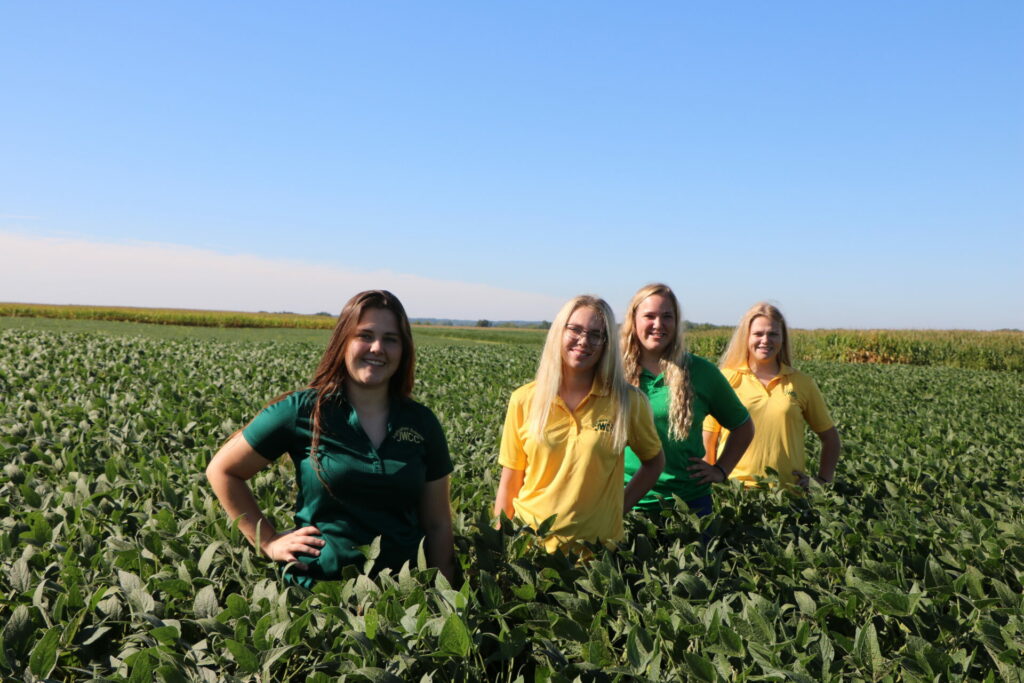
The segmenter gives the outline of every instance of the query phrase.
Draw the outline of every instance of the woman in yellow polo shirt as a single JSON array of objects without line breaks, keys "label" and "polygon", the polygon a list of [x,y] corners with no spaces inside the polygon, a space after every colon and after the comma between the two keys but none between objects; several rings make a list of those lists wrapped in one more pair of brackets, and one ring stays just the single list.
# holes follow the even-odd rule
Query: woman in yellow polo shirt
[{"label": "woman in yellow polo shirt", "polygon": [[[614,334],[614,316],[606,301],[586,294],[568,301],[556,316],[548,332],[535,380],[515,390],[510,399],[501,442],[499,461],[502,467],[493,514],[517,517],[536,529],[554,515],[545,544],[548,551],[579,551],[581,542],[615,541],[623,535],[623,515],[654,485],[665,463],[648,400],[625,380]],[[624,449],[628,444],[642,463],[623,489]]]},{"label": "woman in yellow polo shirt", "polygon": [[[820,391],[812,378],[792,367],[787,325],[782,314],[774,305],[762,302],[755,305],[743,315],[720,361],[720,369],[749,411],[756,427],[755,437],[730,476],[754,485],[757,478],[767,476],[766,468],[775,469],[781,482],[807,487],[809,483],[804,446],[804,428],[805,422],[821,438],[821,461],[816,478],[821,484],[833,481],[840,450],[840,439]],[[704,421],[704,437],[707,453],[715,453],[722,428],[712,417]]]}]

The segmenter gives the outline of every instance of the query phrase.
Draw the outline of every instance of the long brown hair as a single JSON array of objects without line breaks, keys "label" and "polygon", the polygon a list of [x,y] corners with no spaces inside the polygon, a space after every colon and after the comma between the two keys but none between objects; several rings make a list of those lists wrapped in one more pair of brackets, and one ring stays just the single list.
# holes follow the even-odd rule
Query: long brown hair
[{"label": "long brown hair", "polygon": [[307,388],[315,390],[315,398],[311,416],[312,430],[310,457],[313,469],[324,488],[333,496],[332,491],[323,476],[317,451],[323,429],[322,421],[323,405],[342,396],[345,382],[348,376],[345,360],[345,350],[355,331],[364,312],[369,309],[379,309],[391,311],[396,318],[402,348],[398,368],[389,380],[388,389],[389,398],[409,398],[414,385],[415,351],[409,320],[402,304],[394,294],[385,290],[367,290],[354,295],[343,307],[323,356],[314,373],[313,378]]},{"label": "long brown hair", "polygon": [[640,358],[641,348],[636,332],[636,313],[641,303],[650,296],[659,295],[669,300],[674,310],[676,325],[673,339],[664,351],[660,360],[660,366],[669,389],[669,435],[676,440],[684,440],[689,434],[692,423],[692,408],[693,392],[690,374],[690,364],[683,331],[684,320],[678,300],[671,288],[662,283],[652,283],[640,289],[631,300],[621,327],[621,340],[623,352],[623,364],[626,381],[638,386],[641,372]]}]

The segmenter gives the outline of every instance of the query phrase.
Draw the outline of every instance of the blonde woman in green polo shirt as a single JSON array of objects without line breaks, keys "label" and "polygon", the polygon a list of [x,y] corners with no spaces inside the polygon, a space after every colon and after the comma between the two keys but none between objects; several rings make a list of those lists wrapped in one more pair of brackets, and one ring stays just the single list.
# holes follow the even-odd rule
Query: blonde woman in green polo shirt
[{"label": "blonde woman in green polo shirt", "polygon": [[[665,451],[666,467],[653,488],[638,502],[636,509],[655,510],[678,496],[700,516],[711,513],[711,483],[725,481],[755,434],[748,412],[719,371],[712,363],[687,351],[681,327],[683,322],[679,303],[674,293],[667,285],[656,283],[641,288],[631,300],[621,330],[624,372],[627,380],[648,396],[653,409],[655,425]],[[704,460],[701,426],[706,415],[712,415],[724,424],[730,424],[732,431],[720,457],[712,464]],[[640,467],[636,454],[626,448],[625,475],[627,479]]]},{"label": "blonde woman in green polo shirt", "polygon": [[[415,354],[410,326],[404,308],[394,295],[384,290],[361,291],[345,304],[324,355],[308,387],[275,399],[242,430],[231,437],[212,459],[205,473],[230,519],[237,520],[240,531],[272,560],[288,564],[288,579],[309,588],[318,580],[340,579],[345,566],[363,567],[365,560],[360,548],[380,537],[380,551],[372,571],[386,567],[397,570],[406,562],[414,563],[422,540],[428,563],[453,579],[453,539],[449,498],[449,477],[452,465],[442,427],[429,409],[410,398],[414,380]],[[293,529],[279,532],[259,507],[246,481],[286,452],[294,462],[297,487]]]}]

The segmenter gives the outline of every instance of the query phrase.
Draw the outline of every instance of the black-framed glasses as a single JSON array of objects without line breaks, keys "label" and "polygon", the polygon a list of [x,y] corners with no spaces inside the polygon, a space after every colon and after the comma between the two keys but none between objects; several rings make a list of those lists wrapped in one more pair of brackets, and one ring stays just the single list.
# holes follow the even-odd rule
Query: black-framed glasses
[{"label": "black-framed glasses", "polygon": [[574,342],[584,340],[596,347],[602,346],[606,342],[606,337],[603,331],[584,328],[580,326],[571,324],[567,324],[565,327],[566,332],[571,336]]}]

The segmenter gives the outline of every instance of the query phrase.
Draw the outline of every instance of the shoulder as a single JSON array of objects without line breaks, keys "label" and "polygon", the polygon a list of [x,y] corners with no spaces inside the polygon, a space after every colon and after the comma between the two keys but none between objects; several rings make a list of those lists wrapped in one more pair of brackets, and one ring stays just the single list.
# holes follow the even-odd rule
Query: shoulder
[{"label": "shoulder", "polygon": [[532,396],[536,387],[536,381],[532,381],[519,387],[513,391],[510,397],[510,402],[524,402],[529,400]]},{"label": "shoulder", "polygon": [[791,368],[788,374],[788,378],[791,383],[797,386],[812,387],[817,387],[815,380],[809,375],[799,370],[793,369]]},{"label": "shoulder", "polygon": [[626,394],[631,402],[637,402],[635,401],[645,402],[649,401],[649,398],[643,390],[636,386],[628,383],[624,383],[626,390]]},{"label": "shoulder", "polygon": [[287,399],[290,399],[296,406],[305,407],[312,407],[318,396],[317,390],[310,388],[298,390],[288,395]]},{"label": "shoulder", "polygon": [[650,411],[651,400],[644,391],[633,385],[626,383],[625,385],[627,389],[626,395],[630,412],[635,412],[638,410]]},{"label": "shoulder", "polygon": [[731,368],[721,368],[706,359],[696,355],[690,354],[691,376],[696,383],[721,383],[723,378],[728,382],[732,382],[739,373],[739,371]]},{"label": "shoulder", "polygon": [[297,414],[311,412],[316,399],[317,393],[314,389],[303,389],[290,392],[281,396],[267,405],[261,412],[261,414],[269,411],[274,412],[289,412]]},{"label": "shoulder", "polygon": [[698,381],[706,378],[715,379],[724,373],[716,365],[704,358],[691,353],[688,356],[691,377]]}]

